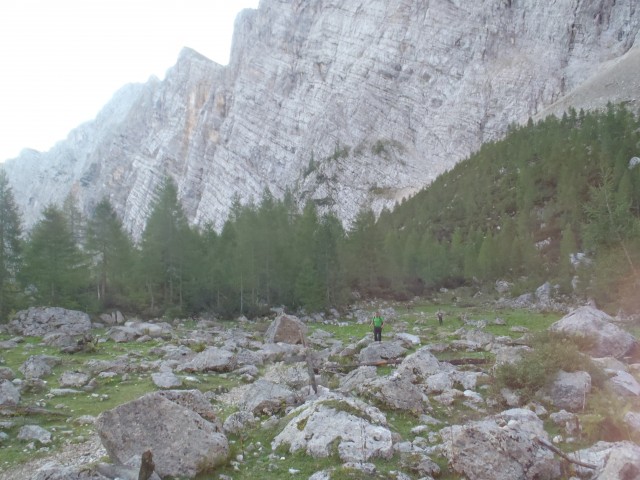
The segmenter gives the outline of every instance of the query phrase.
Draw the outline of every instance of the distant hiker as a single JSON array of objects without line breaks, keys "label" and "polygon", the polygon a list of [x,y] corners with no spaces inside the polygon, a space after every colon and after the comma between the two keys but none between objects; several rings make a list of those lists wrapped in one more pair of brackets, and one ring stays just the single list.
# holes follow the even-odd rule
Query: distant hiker
[{"label": "distant hiker", "polygon": [[384,323],[384,321],[379,311],[377,311],[373,317],[371,321],[371,325],[373,325],[374,341],[382,342],[381,341],[382,330]]},{"label": "distant hiker", "polygon": [[441,325],[443,324],[443,320],[444,312],[440,309],[439,308],[436,315],[440,326]]}]

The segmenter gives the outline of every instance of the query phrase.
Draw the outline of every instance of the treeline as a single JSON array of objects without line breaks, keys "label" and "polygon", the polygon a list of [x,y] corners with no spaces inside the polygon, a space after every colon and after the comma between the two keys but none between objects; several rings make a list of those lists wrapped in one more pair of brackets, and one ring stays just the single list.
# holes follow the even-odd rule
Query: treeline
[{"label": "treeline", "polygon": [[115,308],[144,315],[175,316],[211,312],[224,316],[260,314],[277,305],[314,311],[345,305],[356,291],[362,296],[406,299],[440,288],[473,284],[491,291],[496,279],[513,281],[515,290],[529,290],[550,279],[566,292],[577,292],[613,307],[640,308],[638,264],[640,260],[640,158],[640,124],[637,117],[623,107],[610,106],[604,113],[569,112],[560,119],[553,117],[521,127],[512,127],[505,140],[483,145],[480,151],[442,175],[428,187],[390,211],[383,211],[377,220],[372,211],[362,211],[347,231],[333,214],[320,214],[312,202],[300,210],[289,194],[280,200],[265,191],[257,204],[242,205],[236,200],[222,231],[191,228],[178,200],[176,185],[168,179],[157,193],[142,239],[134,245],[108,200],[100,201],[89,218],[83,218],[71,198],[61,206],[49,205],[30,233],[23,237],[19,215],[4,172],[0,174],[0,313],[4,321],[10,312],[28,305],[55,305],[95,312]]}]

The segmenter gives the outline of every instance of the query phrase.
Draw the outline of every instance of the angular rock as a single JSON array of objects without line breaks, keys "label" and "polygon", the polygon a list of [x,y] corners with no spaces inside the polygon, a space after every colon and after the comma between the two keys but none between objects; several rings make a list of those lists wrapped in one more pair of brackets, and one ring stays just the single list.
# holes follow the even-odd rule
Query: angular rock
[{"label": "angular rock", "polygon": [[366,384],[368,381],[377,377],[377,369],[373,366],[362,366],[353,370],[343,377],[341,377],[339,391],[346,393],[359,389],[361,385]]},{"label": "angular rock", "polygon": [[180,387],[182,384],[182,380],[176,376],[173,372],[160,372],[154,373],[151,376],[153,383],[158,387],[164,389],[170,389]]},{"label": "angular rock", "polygon": [[7,367],[0,366],[0,380],[12,380],[15,378],[15,374],[11,368]]},{"label": "angular rock", "polygon": [[18,389],[8,380],[0,380],[0,406],[7,406],[12,407],[18,405],[20,401],[20,393]]},{"label": "angular rock", "polygon": [[615,394],[628,397],[636,397],[640,396],[640,383],[629,373],[622,371],[617,371],[614,376],[610,377],[606,383]]},{"label": "angular rock", "polygon": [[[46,465],[35,473],[31,480],[109,480],[117,477],[108,477],[103,475],[99,472],[85,466],[75,467],[70,467],[51,465]],[[129,480],[128,478],[120,477],[124,480]],[[137,480],[137,473],[136,476],[134,480]]]},{"label": "angular rock", "polygon": [[156,392],[148,394],[150,396],[160,396],[167,399],[196,413],[215,426],[216,431],[221,431],[222,426],[219,418],[211,403],[201,391],[193,390],[169,390]]},{"label": "angular rock", "polygon": [[60,387],[64,388],[68,387],[75,388],[79,388],[85,386],[89,382],[91,378],[88,374],[81,372],[64,372],[59,379]]},{"label": "angular rock", "polygon": [[591,376],[586,372],[579,371],[568,373],[570,372],[559,371],[555,379],[548,392],[551,402],[556,408],[563,409],[570,411],[577,411],[583,409],[587,396],[591,390]]},{"label": "angular rock", "polygon": [[428,377],[441,371],[448,369],[447,364],[441,364],[431,352],[428,346],[421,348],[415,352],[407,356],[396,369],[396,374],[414,383],[421,383]]},{"label": "angular rock", "polygon": [[51,443],[52,437],[51,433],[45,429],[37,425],[24,425],[20,430],[17,437],[19,440],[23,440],[27,441],[34,440],[44,445]]},{"label": "angular rock", "polygon": [[58,365],[62,361],[57,357],[46,355],[36,355],[28,358],[19,368],[20,371],[27,379],[32,378],[41,378],[50,375],[54,366]]},{"label": "angular rock", "polygon": [[376,404],[382,404],[393,410],[402,410],[410,412],[417,415],[422,414],[430,408],[429,399],[423,392],[412,383],[405,379],[399,376],[391,376],[372,379],[357,387],[357,390],[364,398],[374,400]]},{"label": "angular rock", "polygon": [[231,352],[215,347],[207,347],[205,350],[197,354],[194,358],[177,368],[177,371],[194,372],[205,372],[212,371],[221,372],[233,370],[235,367],[235,355]]},{"label": "angular rock", "polygon": [[542,421],[531,411],[518,409],[514,409],[484,420],[443,428],[440,432],[443,443],[443,453],[447,458],[453,470],[467,477],[477,480],[522,480],[555,479],[560,477],[560,464],[551,452],[535,441],[535,435],[547,440],[548,436],[544,430]]},{"label": "angular rock", "polygon": [[259,420],[250,411],[242,410],[233,413],[224,421],[223,426],[224,431],[231,434],[238,434],[257,425]]},{"label": "angular rock", "polygon": [[610,356],[616,358],[620,358],[626,355],[636,344],[636,339],[630,334],[614,324],[612,318],[604,312],[589,306],[584,306],[575,310],[550,326],[549,331],[570,337],[580,346],[582,350],[595,357],[603,357]]},{"label": "angular rock", "polygon": [[299,319],[297,317],[283,314],[277,317],[270,325],[265,334],[265,343],[273,343],[302,344],[308,330],[307,326]]},{"label": "angular rock", "polygon": [[134,457],[140,456],[147,450],[151,450],[154,456],[155,470],[160,477],[169,476],[185,476],[191,478],[203,471],[211,469],[225,462],[229,454],[229,447],[227,439],[215,426],[191,410],[156,394],[150,394],[102,413],[96,421],[96,428],[103,444],[112,460],[124,464]]},{"label": "angular rock", "polygon": [[575,468],[577,474],[582,478],[588,478],[598,480],[627,480],[640,478],[640,446],[628,441],[611,443],[609,442],[599,441],[591,447],[569,454],[569,457],[582,462],[597,466],[596,471],[576,465]]},{"label": "angular rock", "polygon": [[270,414],[281,411],[286,406],[298,403],[297,393],[285,386],[261,379],[259,379],[251,385],[244,395],[240,402],[240,407],[257,415]]},{"label": "angular rock", "polygon": [[400,358],[408,351],[398,342],[393,342],[374,342],[361,350],[358,356],[358,362],[364,365],[377,363]]},{"label": "angular rock", "polygon": [[285,444],[290,452],[303,451],[315,458],[327,457],[332,454],[332,444],[336,444],[338,457],[344,462],[365,462],[374,458],[391,458],[393,451],[392,435],[386,424],[384,416],[379,410],[350,398],[327,393],[323,398],[306,403],[292,412],[295,416],[273,440],[272,445],[274,449]]},{"label": "angular rock", "polygon": [[83,312],[55,307],[33,307],[26,310],[19,311],[9,323],[8,327],[10,332],[26,336],[44,336],[49,333],[57,332],[72,335],[81,335],[91,330],[91,323],[89,315]]}]

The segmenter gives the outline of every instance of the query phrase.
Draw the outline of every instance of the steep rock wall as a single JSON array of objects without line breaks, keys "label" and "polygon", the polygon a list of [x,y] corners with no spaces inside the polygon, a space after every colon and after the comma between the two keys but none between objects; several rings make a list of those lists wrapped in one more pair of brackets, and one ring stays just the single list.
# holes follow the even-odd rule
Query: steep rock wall
[{"label": "steep rock wall", "polygon": [[[142,232],[155,191],[165,174],[175,178],[185,211],[194,224],[212,223],[220,228],[235,194],[245,201],[258,200],[266,187],[279,197],[288,189],[302,202],[312,199],[322,208],[332,209],[348,225],[363,206],[380,209],[419,189],[486,142],[502,137],[509,125],[540,114],[622,59],[638,57],[627,53],[639,42],[640,20],[634,1],[603,0],[548,2],[529,0],[262,0],[257,10],[242,11],[236,22],[230,65],[223,67],[186,48],[164,80],[150,79],[146,84],[127,86],[117,93],[94,121],[80,126],[48,153],[27,151],[4,165],[28,227],[36,221],[44,204],[59,203],[72,192],[87,213],[105,195],[111,200],[134,237]],[[636,86],[626,96],[636,100],[640,91]]]}]

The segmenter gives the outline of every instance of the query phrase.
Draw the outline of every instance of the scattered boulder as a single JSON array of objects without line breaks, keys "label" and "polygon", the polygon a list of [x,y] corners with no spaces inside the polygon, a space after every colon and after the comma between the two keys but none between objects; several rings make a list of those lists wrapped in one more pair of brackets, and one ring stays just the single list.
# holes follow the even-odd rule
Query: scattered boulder
[{"label": "scattered boulder", "polygon": [[26,378],[41,378],[50,375],[54,366],[58,365],[62,361],[58,358],[53,356],[43,355],[36,355],[28,358],[27,361],[22,364],[19,370]]},{"label": "scattered boulder", "polygon": [[608,379],[607,384],[608,386],[615,394],[628,397],[632,396],[635,397],[640,396],[640,385],[636,379],[630,374],[624,371],[617,371],[613,376]]},{"label": "scattered boulder", "polygon": [[422,383],[426,378],[443,370],[449,368],[445,364],[441,364],[431,352],[429,348],[426,346],[407,356],[396,369],[397,375],[407,379],[413,383]]},{"label": "scattered boulder", "polygon": [[[57,465],[46,465],[38,470],[32,478],[32,480],[105,480],[118,477],[108,477],[103,475],[97,471],[90,469],[85,466],[75,467],[68,467]],[[129,480],[127,477],[119,477],[125,480]],[[137,480],[137,471],[135,477]]]},{"label": "scattered boulder", "polygon": [[62,374],[59,380],[60,387],[65,388],[69,387],[74,388],[79,388],[84,386],[90,381],[91,377],[87,374],[83,372],[73,372],[69,371]]},{"label": "scattered boulder", "polygon": [[331,456],[333,448],[336,448],[337,454],[343,462],[365,462],[373,458],[391,458],[393,451],[392,433],[387,426],[384,414],[377,409],[355,399],[326,392],[324,397],[306,403],[292,412],[295,416],[275,438],[272,443],[273,450],[285,444],[291,453],[302,451],[315,458]]},{"label": "scattered boulder", "polygon": [[0,407],[5,406],[12,407],[17,405],[20,401],[20,393],[18,389],[8,380],[0,380]]},{"label": "scattered boulder", "polygon": [[610,357],[620,358],[626,355],[636,344],[636,339],[632,335],[613,324],[613,318],[604,312],[589,306],[584,306],[575,310],[550,326],[549,331],[570,337],[580,346],[582,350],[595,357]]},{"label": "scattered boulder", "polygon": [[8,367],[4,367],[0,366],[0,380],[12,380],[15,378],[15,374],[13,370],[12,369]]},{"label": "scattered boulder", "polygon": [[282,384],[294,389],[298,389],[310,385],[309,371],[306,362],[297,362],[291,365],[287,365],[281,362],[269,366],[262,377],[262,379],[276,383]]},{"label": "scattered boulder", "polygon": [[578,461],[597,466],[596,471],[577,465],[575,466],[576,474],[583,478],[588,478],[596,480],[627,480],[640,478],[640,446],[628,441],[612,443],[601,441],[588,448],[569,454],[568,456]]},{"label": "scattered boulder", "polygon": [[217,426],[191,410],[158,394],[148,394],[138,399],[124,404],[100,414],[96,422],[96,427],[101,440],[111,459],[117,463],[125,464],[133,457],[140,457],[146,450],[151,450],[154,455],[155,470],[160,477],[171,476],[178,477],[183,476],[191,478],[202,472],[213,468],[225,462],[229,454],[229,447],[227,437],[218,431]]},{"label": "scattered boulder", "polygon": [[248,428],[254,427],[260,421],[251,412],[244,410],[232,413],[224,422],[223,427],[224,431],[231,434],[238,434],[244,431]]},{"label": "scattered boulder", "polygon": [[569,372],[559,371],[553,383],[549,389],[548,394],[551,402],[556,408],[563,409],[574,412],[583,409],[586,397],[591,392],[591,376],[586,372],[581,371],[575,372]]},{"label": "scattered boulder", "polygon": [[8,327],[9,331],[18,335],[43,337],[49,333],[56,332],[65,333],[71,335],[81,335],[91,330],[91,323],[89,315],[83,312],[55,307],[34,307],[17,312],[13,319],[9,322]]},{"label": "scattered boulder", "polygon": [[121,325],[125,323],[125,319],[123,315],[120,311],[116,311],[111,313],[104,313],[99,316],[100,322],[108,326]]},{"label": "scattered boulder", "polygon": [[421,414],[430,408],[429,400],[425,394],[415,385],[402,377],[396,376],[390,376],[388,377],[381,377],[370,380],[356,387],[357,391],[363,396],[368,399],[372,399],[376,402],[387,406],[393,410],[402,410],[411,412],[415,414]]},{"label": "scattered boulder", "polygon": [[245,410],[257,415],[270,414],[281,411],[286,406],[298,403],[297,396],[294,391],[287,387],[279,384],[262,379],[260,379],[250,385],[240,402],[240,407]]},{"label": "scattered boulder", "polygon": [[21,440],[29,441],[34,440],[44,445],[51,443],[52,437],[51,433],[45,429],[37,425],[24,425],[19,431],[17,438]]},{"label": "scattered boulder", "polygon": [[171,371],[165,371],[161,372],[153,373],[151,376],[153,383],[158,387],[164,389],[171,389],[179,387],[182,385],[182,380],[178,377]]},{"label": "scattered boulder", "polygon": [[294,316],[290,315],[282,314],[275,319],[268,328],[265,334],[265,343],[275,343],[302,344],[308,330],[306,325],[301,320]]},{"label": "scattered boulder", "polygon": [[394,342],[373,342],[359,352],[358,359],[359,363],[364,365],[375,364],[396,359],[403,356],[407,350],[402,346],[400,342]]},{"label": "scattered boulder", "polygon": [[370,380],[377,378],[377,370],[375,366],[363,366],[355,369],[350,372],[341,379],[339,389],[341,392],[348,393]]},{"label": "scattered boulder", "polygon": [[147,394],[160,396],[188,409],[193,411],[215,426],[216,431],[221,431],[222,427],[221,423],[215,410],[205,395],[200,390],[194,389],[189,390],[168,390]]},{"label": "scattered boulder", "polygon": [[552,453],[534,440],[537,435],[546,441],[548,436],[544,430],[543,423],[533,412],[523,409],[512,409],[496,416],[462,425],[456,425],[443,428],[440,432],[443,443],[442,453],[448,458],[451,467],[457,472],[469,478],[480,480],[511,480],[515,479],[528,480],[543,478],[551,479],[560,477],[560,465]]},{"label": "scattered boulder", "polygon": [[126,343],[134,341],[141,336],[138,330],[134,328],[125,326],[116,326],[111,328],[107,332],[107,336],[113,341],[117,343]]},{"label": "scattered boulder", "polygon": [[196,355],[193,359],[178,367],[176,371],[193,372],[203,372],[212,371],[221,372],[233,370],[235,367],[235,356],[232,352],[215,347],[207,347],[206,349]]}]

